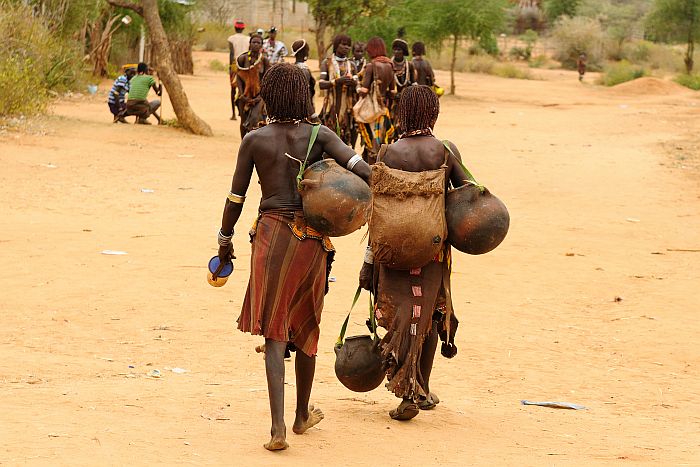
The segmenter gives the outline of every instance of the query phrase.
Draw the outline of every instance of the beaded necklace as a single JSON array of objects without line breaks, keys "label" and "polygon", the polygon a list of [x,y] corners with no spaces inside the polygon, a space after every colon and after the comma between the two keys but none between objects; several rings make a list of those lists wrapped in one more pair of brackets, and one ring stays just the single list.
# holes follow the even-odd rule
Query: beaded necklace
[{"label": "beaded necklace", "polygon": [[334,69],[335,77],[341,77],[340,71],[340,67],[339,63],[343,63],[344,65],[346,75],[350,75],[350,64],[347,57],[342,58],[336,56],[334,53],[332,57],[332,62]]},{"label": "beaded necklace", "polygon": [[405,132],[399,135],[399,139],[402,139],[407,137],[418,136],[433,136],[433,133],[431,128],[423,128],[425,129],[414,130],[409,132]]},{"label": "beaded necklace", "polygon": [[[262,53],[258,53],[258,57],[256,61],[252,64],[247,67],[240,67],[239,65],[238,69],[245,71],[249,70],[255,67],[262,61],[263,55]],[[248,59],[249,63],[251,60],[251,56],[252,52],[250,50],[247,54]]]},{"label": "beaded necklace", "polygon": [[[408,61],[404,58],[403,62],[404,68],[403,72],[399,73],[394,73],[394,79],[397,86],[401,87],[405,86],[408,82],[409,74]],[[399,76],[403,76],[403,82],[399,82]],[[398,64],[392,57],[392,62],[394,65]]]}]

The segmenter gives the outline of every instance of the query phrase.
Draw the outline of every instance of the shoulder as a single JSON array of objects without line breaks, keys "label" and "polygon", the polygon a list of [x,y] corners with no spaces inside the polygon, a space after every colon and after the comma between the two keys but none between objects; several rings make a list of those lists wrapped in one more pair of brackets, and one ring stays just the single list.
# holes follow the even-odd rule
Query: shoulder
[{"label": "shoulder", "polygon": [[238,56],[236,60],[239,66],[244,66],[246,62],[246,52],[243,52]]},{"label": "shoulder", "polygon": [[337,138],[337,136],[335,132],[325,125],[319,125],[318,139],[322,142],[327,142],[335,138]]}]

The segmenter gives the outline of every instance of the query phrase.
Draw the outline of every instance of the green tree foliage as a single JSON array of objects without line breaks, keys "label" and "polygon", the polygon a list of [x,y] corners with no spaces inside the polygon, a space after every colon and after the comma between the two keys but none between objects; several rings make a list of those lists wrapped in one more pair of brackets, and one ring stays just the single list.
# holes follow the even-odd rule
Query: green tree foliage
[{"label": "green tree foliage", "polygon": [[670,41],[684,41],[687,45],[684,61],[687,73],[691,75],[694,65],[693,56],[696,42],[700,36],[700,0],[655,0],[653,8],[648,18],[647,24],[654,39]]},{"label": "green tree foliage", "polygon": [[426,43],[440,48],[447,39],[451,42],[451,76],[450,95],[455,93],[454,75],[458,48],[464,40],[475,40],[484,47],[493,49],[495,42],[495,35],[503,25],[506,9],[508,5],[507,0],[407,0],[406,5],[406,18],[411,19],[407,24],[407,29],[411,34],[421,38]]},{"label": "green tree foliage", "polygon": [[39,15],[36,10],[19,2],[0,1],[0,116],[23,114],[33,114],[43,110],[49,94],[72,89],[83,84],[84,70],[80,47],[73,42],[60,36],[52,28],[55,24]]},{"label": "green tree foliage", "polygon": [[644,28],[644,21],[651,5],[651,0],[582,0],[577,9],[577,15],[597,20],[610,40],[608,54],[610,58],[617,59],[623,58],[623,45],[637,34],[641,38]]},{"label": "green tree foliage", "polygon": [[580,0],[544,0],[544,8],[545,14],[550,22],[553,23],[562,16],[574,17],[576,15]]},{"label": "green tree foliage", "polygon": [[390,5],[398,4],[398,0],[306,0],[315,22],[315,36],[320,60],[323,58],[327,49],[326,42],[326,36],[328,32],[333,33],[343,32],[358,24],[364,24],[371,18],[385,18]]}]

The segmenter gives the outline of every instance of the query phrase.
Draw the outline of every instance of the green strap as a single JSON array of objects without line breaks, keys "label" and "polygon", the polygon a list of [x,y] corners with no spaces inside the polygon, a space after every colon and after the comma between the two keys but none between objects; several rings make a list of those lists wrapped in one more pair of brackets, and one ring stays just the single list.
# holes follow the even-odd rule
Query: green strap
[{"label": "green strap", "polygon": [[[336,345],[341,345],[343,344],[350,316],[352,310],[358,301],[361,293],[361,287],[358,287],[355,294],[350,310],[345,319],[340,331],[340,334],[336,342]],[[372,295],[370,291],[369,302],[370,324],[372,329],[372,333],[376,338],[376,328],[377,330],[376,319],[374,313],[374,305]]]},{"label": "green strap", "polygon": [[479,188],[483,193],[485,187],[476,181],[474,177],[461,160],[461,159],[456,156],[452,150],[450,146],[450,142],[447,140],[442,140],[442,144],[446,149],[455,159],[460,165],[469,179],[468,182],[474,185]]},{"label": "green strap", "polygon": [[316,141],[320,128],[320,124],[312,125],[312,129],[307,149],[306,156],[303,162],[300,167],[297,177],[297,181],[298,189],[301,190],[301,182],[303,178],[303,174],[306,168],[309,155]]}]

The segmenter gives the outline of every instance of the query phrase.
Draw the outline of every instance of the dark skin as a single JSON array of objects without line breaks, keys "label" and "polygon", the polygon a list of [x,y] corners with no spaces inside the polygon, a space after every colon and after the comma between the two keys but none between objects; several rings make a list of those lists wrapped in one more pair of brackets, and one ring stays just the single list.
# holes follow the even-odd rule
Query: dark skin
[{"label": "dark skin", "polygon": [[[404,71],[404,61],[406,58],[403,49],[397,47],[393,49],[393,59],[395,63],[400,65],[396,71]],[[413,65],[410,61],[408,64],[408,75],[406,83],[402,88],[411,84],[415,81],[414,77],[415,73]],[[407,77],[403,76],[401,79],[401,83]]]},{"label": "dark skin", "polygon": [[[257,170],[262,192],[260,211],[276,209],[291,210],[301,210],[302,206],[296,179],[297,172],[285,154],[304,160],[312,128],[311,124],[272,123],[246,135],[243,139],[239,151],[237,163],[231,186],[232,193],[243,196],[247,192],[253,170]],[[268,450],[279,450],[287,447],[284,417],[284,353],[287,343],[266,339],[265,352],[265,362],[272,421],[270,441],[264,445]],[[301,434],[324,418],[322,412],[308,406],[314,375],[316,358],[297,350],[295,364],[297,387],[296,415],[293,427],[294,433]],[[355,152],[342,142],[334,132],[322,125],[309,157],[307,165],[322,159],[324,153],[344,168]],[[231,234],[244,206],[227,199],[223,213],[221,231],[227,235]],[[370,175],[370,167],[361,160],[353,168],[354,173],[367,182]],[[219,257],[222,264],[230,262],[233,257],[233,245],[219,248]]]},{"label": "dark skin", "polygon": [[[414,136],[401,139],[389,146],[382,160],[389,167],[411,172],[417,172],[436,169],[441,166],[445,159],[445,148],[440,140],[431,136]],[[423,345],[420,365],[426,388],[429,392],[429,381],[438,340],[435,323],[432,328]],[[464,185],[468,179],[463,169],[455,158],[461,159],[461,155],[454,144],[448,143],[454,155],[450,154],[447,159],[446,180],[446,190],[450,185],[457,187]],[[373,290],[374,265],[363,263],[359,279],[360,286],[368,290]],[[401,411],[403,406],[413,403],[412,399],[404,399],[396,410]]]},{"label": "dark skin", "polygon": [[376,68],[376,77],[379,83],[380,95],[389,100],[395,93],[395,85],[393,75],[393,68],[390,63],[372,62],[365,66],[364,76],[359,93],[363,96],[368,94],[371,87]]},{"label": "dark skin", "polygon": [[[240,126],[241,136],[245,136],[246,130],[244,127],[246,111],[253,107],[261,101],[260,95],[252,98],[245,95],[245,83],[243,79],[237,75],[236,79],[236,83],[238,90],[239,100],[239,114],[242,117]],[[240,56],[237,60],[238,66],[244,68],[248,68],[260,58],[263,40],[258,36],[251,38],[249,51],[250,57],[246,54]],[[262,69],[261,78],[270,66],[268,59],[264,56],[262,59]]]},{"label": "dark skin", "polygon": [[[351,47],[350,43],[340,43],[333,54],[340,58],[345,58],[349,52]],[[347,76],[346,76],[335,79],[335,85],[339,86],[343,85],[348,86],[354,86],[355,82],[352,76]],[[323,90],[329,89],[334,85],[328,79],[319,79],[319,87]],[[328,65],[326,60],[322,60],[320,68],[321,76],[328,77]]]}]

